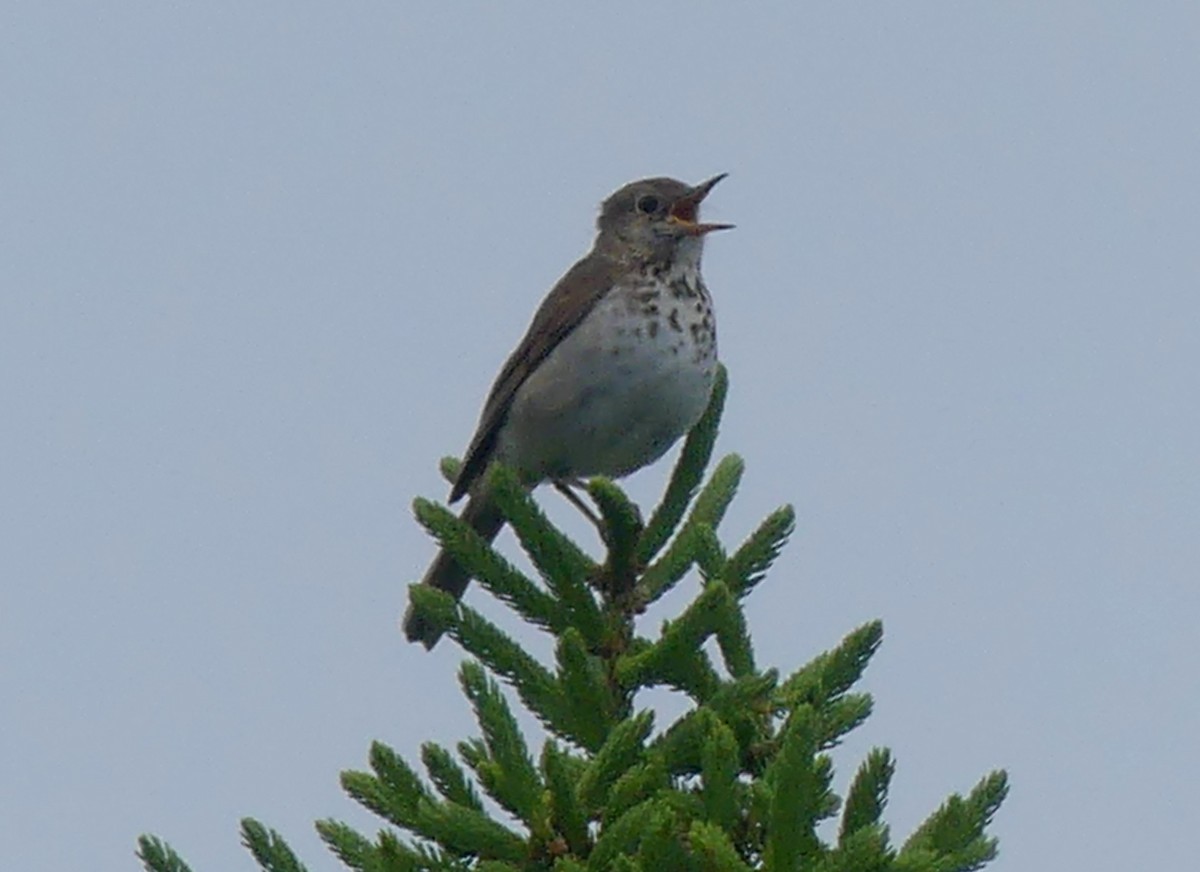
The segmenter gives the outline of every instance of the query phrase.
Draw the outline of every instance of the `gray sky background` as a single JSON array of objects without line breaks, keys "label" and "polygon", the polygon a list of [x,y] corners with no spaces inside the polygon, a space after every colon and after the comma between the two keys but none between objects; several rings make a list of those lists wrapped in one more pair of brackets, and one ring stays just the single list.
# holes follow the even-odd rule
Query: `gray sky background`
[{"label": "gray sky background", "polygon": [[[434,549],[408,512],[414,495],[445,496],[435,461],[463,449],[491,380],[548,287],[589,246],[597,202],[626,180],[661,173],[695,181],[728,170],[706,214],[739,227],[711,240],[705,261],[733,386],[718,451],[743,454],[749,471],[723,532],[736,542],[779,503],[796,504],[797,536],[748,608],[761,662],[792,670],[866,620],[882,617],[888,635],[866,681],[878,712],[836,756],[841,788],[868,747],[887,743],[900,761],[887,818],[901,839],[949,793],[1007,766],[1014,788],[994,827],[1003,844],[996,870],[1183,868],[1199,817],[1197,566],[1200,561],[1200,216],[1200,7],[1193,4],[1070,3],[806,5],[610,4],[583,14],[546,3],[454,11],[439,4],[205,3],[11,3],[0,16],[0,519],[1,869],[134,869],[134,837],[145,830],[167,837],[200,872],[255,867],[237,843],[237,820],[248,813],[281,830],[315,871],[340,868],[312,834],[311,820],[331,815],[374,830],[336,783],[378,737],[411,757],[426,738],[450,744],[476,731],[453,677],[462,656],[451,644],[428,656],[402,642],[395,619]],[[640,501],[653,500],[669,466],[663,463],[628,483]],[[543,500],[586,539],[587,531],[547,493]]]}]

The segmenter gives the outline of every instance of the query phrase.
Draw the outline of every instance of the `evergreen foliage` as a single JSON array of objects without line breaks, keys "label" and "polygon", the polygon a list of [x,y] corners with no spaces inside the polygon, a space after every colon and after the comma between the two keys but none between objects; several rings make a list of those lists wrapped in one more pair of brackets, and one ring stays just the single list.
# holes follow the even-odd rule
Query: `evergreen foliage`
[{"label": "evergreen foliage", "polygon": [[[319,835],[348,868],[365,872],[436,870],[595,872],[802,870],[817,872],[961,872],[980,868],[996,855],[996,840],[985,831],[1008,790],[1004,772],[986,775],[966,796],[953,795],[898,848],[882,820],[895,765],[888,749],[871,750],[841,797],[835,792],[831,750],[871,713],[871,696],[851,691],[882,641],[881,623],[867,623],[787,677],[757,666],[741,603],[763,579],[795,527],[792,508],[777,509],[730,554],[716,532],[738,486],[744,466],[736,455],[722,459],[702,486],[727,388],[723,370],[709,409],[687,440],[664,497],[644,524],[637,506],[610,480],[592,480],[587,489],[599,512],[607,555],[598,562],[552,525],[511,472],[498,467],[489,472],[499,504],[538,573],[536,582],[514,567],[444,506],[418,498],[416,517],[489,591],[529,623],[557,638],[553,665],[543,665],[485,616],[437,590],[413,585],[410,597],[471,657],[460,669],[460,683],[479,724],[481,737],[458,743],[456,755],[434,742],[422,746],[424,777],[382,742],[369,750],[370,771],[342,773],[345,792],[391,825],[372,839],[335,820],[317,822]],[[278,834],[247,818],[242,825],[243,841],[264,871],[299,872],[305,869]],[[636,619],[694,568],[701,579],[694,599],[655,636],[640,635]],[[660,685],[687,695],[692,706],[671,724],[657,724],[654,712],[636,708],[637,692]],[[150,872],[191,872],[175,852],[156,837],[141,837],[138,855]],[[538,718],[550,736],[536,755],[525,741],[501,682]],[[451,477],[457,465],[447,460],[442,467]]]}]

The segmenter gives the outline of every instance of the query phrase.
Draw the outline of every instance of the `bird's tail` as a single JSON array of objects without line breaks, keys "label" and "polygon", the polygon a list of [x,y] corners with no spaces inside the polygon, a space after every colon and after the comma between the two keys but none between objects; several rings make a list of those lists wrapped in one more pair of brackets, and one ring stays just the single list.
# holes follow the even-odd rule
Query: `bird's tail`
[{"label": "bird's tail", "polygon": [[[451,595],[457,600],[461,598],[471,579],[470,575],[445,550],[438,553],[421,582],[430,585]],[[490,542],[496,537],[504,523],[503,517],[493,501],[484,492],[471,495],[460,517],[474,529],[485,541]],[[416,613],[410,604],[403,620],[403,631],[410,642],[421,642],[428,649],[432,649],[441,636],[441,631],[432,625],[423,615]]]}]

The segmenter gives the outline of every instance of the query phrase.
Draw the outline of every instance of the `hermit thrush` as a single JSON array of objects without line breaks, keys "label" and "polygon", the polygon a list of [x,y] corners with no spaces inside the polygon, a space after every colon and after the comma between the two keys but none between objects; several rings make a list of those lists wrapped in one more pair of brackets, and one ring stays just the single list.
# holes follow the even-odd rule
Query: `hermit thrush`
[{"label": "hermit thrush", "polygon": [[[699,270],[705,235],[733,225],[698,222],[698,206],[724,173],[694,187],[666,177],[637,181],[620,188],[602,204],[594,248],[560,279],[537,311],[523,340],[505,363],[492,387],[449,499],[470,495],[461,517],[487,541],[495,538],[504,521],[487,492],[485,472],[494,460],[512,467],[528,485],[598,475],[622,477],[658,459],[697,422],[708,402],[717,366],[717,343],[713,307]],[[471,577],[443,550],[428,569],[423,581],[460,599]],[[433,647],[441,633],[410,608],[403,625],[408,639]]]}]

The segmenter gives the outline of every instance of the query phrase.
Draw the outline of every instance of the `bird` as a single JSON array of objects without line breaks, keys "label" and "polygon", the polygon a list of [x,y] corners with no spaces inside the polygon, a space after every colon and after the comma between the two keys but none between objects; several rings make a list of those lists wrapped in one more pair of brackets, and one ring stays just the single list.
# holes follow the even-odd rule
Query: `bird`
[{"label": "bird", "polygon": [[[705,237],[734,225],[699,221],[699,206],[726,174],[722,173],[694,186],[666,177],[645,178],[622,186],[601,204],[593,248],[561,277],[538,308],[525,335],[503,365],[485,401],[477,427],[451,488],[450,503],[468,497],[460,517],[489,543],[500,532],[505,520],[488,491],[486,471],[496,461],[509,466],[529,488],[545,482],[572,483],[593,476],[621,478],[656,461],[699,420],[709,401],[718,366],[716,323],[711,297],[700,273]],[[421,581],[460,600],[470,581],[470,575],[443,549],[435,558]],[[402,624],[407,639],[433,649],[442,631],[410,605]]]}]

